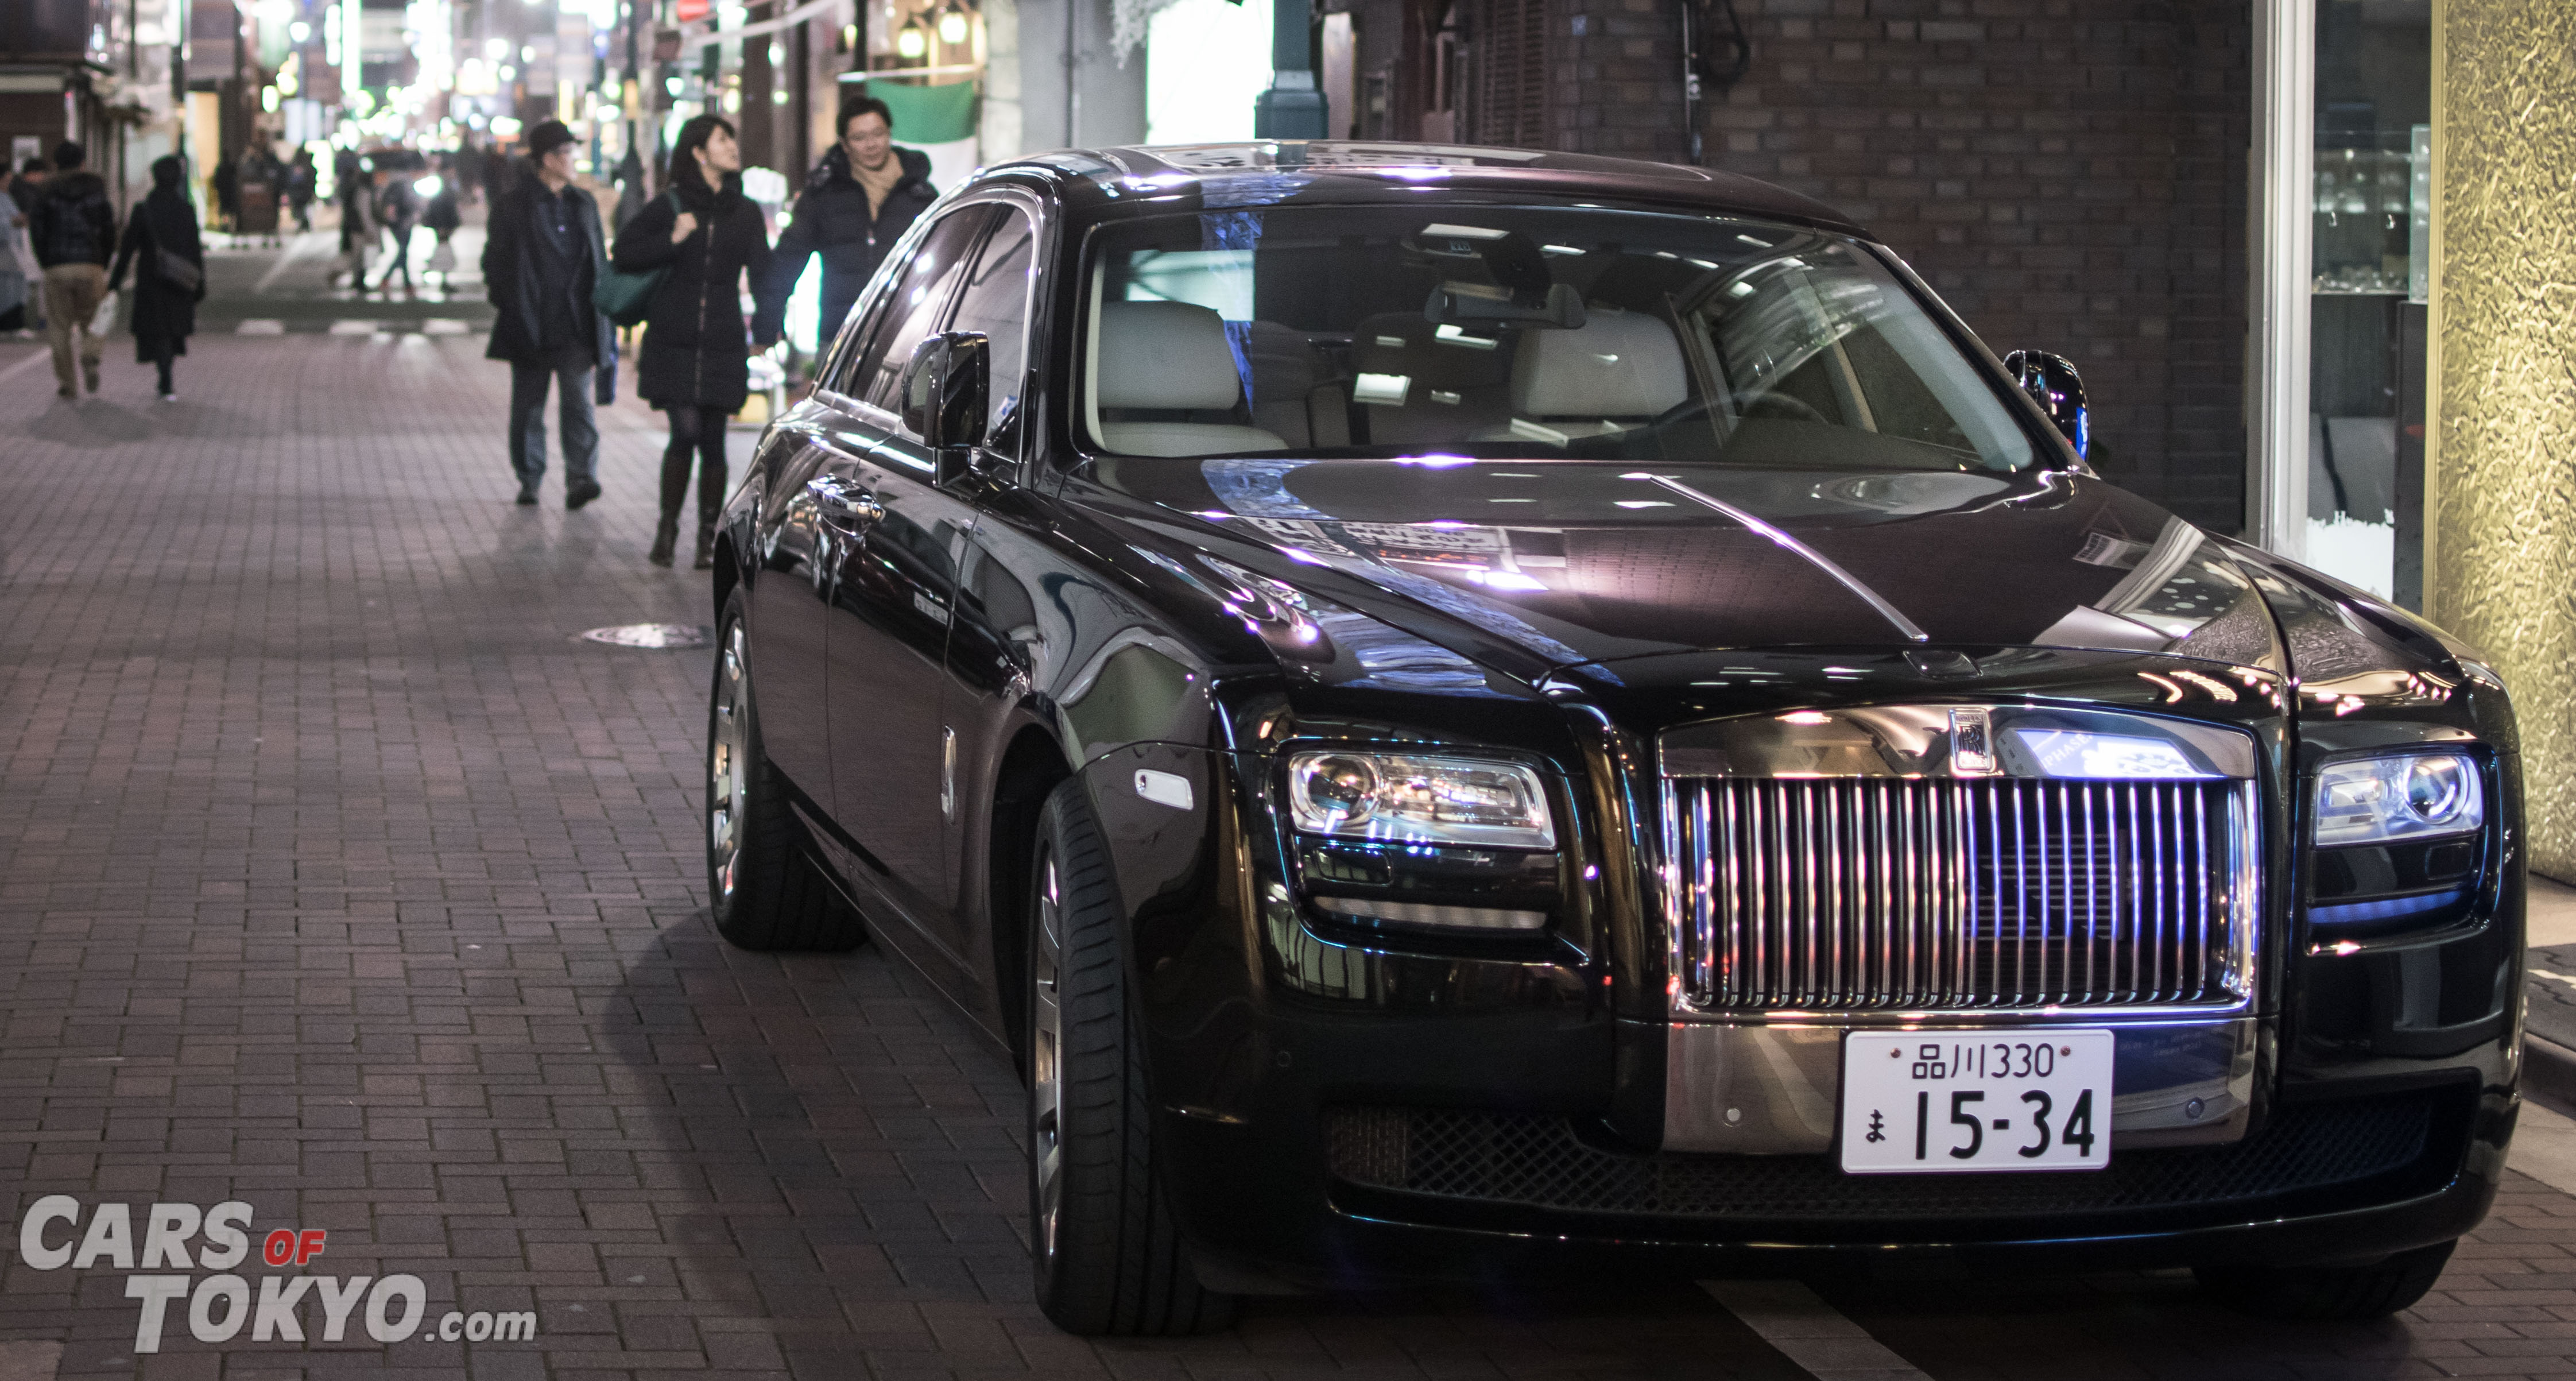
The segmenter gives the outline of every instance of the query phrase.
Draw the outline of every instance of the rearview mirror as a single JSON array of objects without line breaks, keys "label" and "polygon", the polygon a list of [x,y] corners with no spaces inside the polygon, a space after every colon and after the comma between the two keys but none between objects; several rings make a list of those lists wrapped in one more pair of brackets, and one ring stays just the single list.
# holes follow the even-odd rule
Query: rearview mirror
[{"label": "rearview mirror", "polygon": [[1557,283],[1539,293],[1520,292],[1478,284],[1451,281],[1432,289],[1424,309],[1424,318],[1435,323],[1454,324],[1516,323],[1539,328],[1580,329],[1587,319],[1581,294],[1570,284]]},{"label": "rearview mirror", "polygon": [[947,332],[922,341],[915,350],[902,381],[903,422],[908,430],[918,435],[931,452],[942,482],[970,468],[972,451],[985,441],[990,373],[988,337],[978,332]]},{"label": "rearview mirror", "polygon": [[2089,453],[2089,426],[2084,387],[2076,367],[2064,357],[2040,350],[2017,350],[2005,356],[2004,363],[2019,388],[2029,395],[2073,446],[2080,459]]}]

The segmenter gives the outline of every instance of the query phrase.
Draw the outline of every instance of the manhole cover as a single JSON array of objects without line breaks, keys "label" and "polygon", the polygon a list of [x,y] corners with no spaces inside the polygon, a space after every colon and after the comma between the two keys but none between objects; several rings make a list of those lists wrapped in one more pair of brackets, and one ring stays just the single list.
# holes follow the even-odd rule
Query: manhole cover
[{"label": "manhole cover", "polygon": [[582,640],[622,647],[658,649],[707,647],[712,644],[712,630],[704,626],[648,623],[598,628],[577,635]]}]

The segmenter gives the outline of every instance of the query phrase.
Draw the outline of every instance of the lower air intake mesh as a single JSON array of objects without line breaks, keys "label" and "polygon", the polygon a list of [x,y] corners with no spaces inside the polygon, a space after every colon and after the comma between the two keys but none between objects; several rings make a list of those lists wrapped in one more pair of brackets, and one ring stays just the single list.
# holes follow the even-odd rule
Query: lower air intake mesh
[{"label": "lower air intake mesh", "polygon": [[1341,1108],[1327,1116],[1327,1155],[1333,1175],[1354,1184],[1450,1200],[1565,1211],[1689,1218],[1832,1222],[2133,1212],[2239,1203],[2355,1183],[2408,1170],[2425,1160],[2438,1113],[2462,1102],[2452,1091],[2436,1090],[2395,1097],[2282,1107],[2257,1134],[2230,1146],[2120,1152],[2101,1172],[1846,1176],[1830,1155],[1758,1156],[1626,1153],[1593,1145],[1566,1119],[1450,1110]]}]

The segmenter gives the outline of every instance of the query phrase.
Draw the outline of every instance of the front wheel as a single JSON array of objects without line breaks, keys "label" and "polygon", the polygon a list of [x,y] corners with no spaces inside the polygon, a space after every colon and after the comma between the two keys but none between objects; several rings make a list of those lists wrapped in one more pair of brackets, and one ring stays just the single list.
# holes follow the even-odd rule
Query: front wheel
[{"label": "front wheel", "polygon": [[2363,1321],[2381,1318],[2414,1305],[2436,1284],[2457,1243],[2445,1242],[2400,1253],[2372,1265],[2356,1267],[2195,1267],[2200,1287],[2218,1302],[2244,1313],[2272,1319],[2323,1321]]},{"label": "front wheel", "polygon": [[710,696],[705,821],[710,902],[715,927],[724,938],[743,949],[845,951],[860,943],[864,929],[801,846],[802,827],[789,810],[786,781],[766,757],[754,704],[743,592],[738,588],[725,604]]},{"label": "front wheel", "polygon": [[1156,1175],[1152,1114],[1136,1027],[1126,1004],[1121,918],[1111,883],[1109,856],[1077,780],[1060,784],[1041,812],[1030,873],[1028,1047],[1031,1244],[1037,1300],[1056,1326],[1080,1336],[1165,1336],[1195,1333],[1222,1326],[1231,1317],[1231,1298],[1203,1289],[1191,1268]]}]

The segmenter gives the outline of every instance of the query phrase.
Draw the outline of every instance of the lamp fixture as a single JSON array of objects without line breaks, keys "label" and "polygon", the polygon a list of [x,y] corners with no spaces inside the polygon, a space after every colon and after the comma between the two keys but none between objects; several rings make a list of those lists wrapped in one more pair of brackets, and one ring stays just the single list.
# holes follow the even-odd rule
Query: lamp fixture
[{"label": "lamp fixture", "polygon": [[895,44],[897,54],[904,59],[918,59],[926,56],[928,36],[916,17],[909,19],[897,34]]},{"label": "lamp fixture", "polygon": [[969,34],[969,14],[957,0],[950,0],[939,13],[937,21],[937,32],[941,43],[953,46],[965,43]]}]

